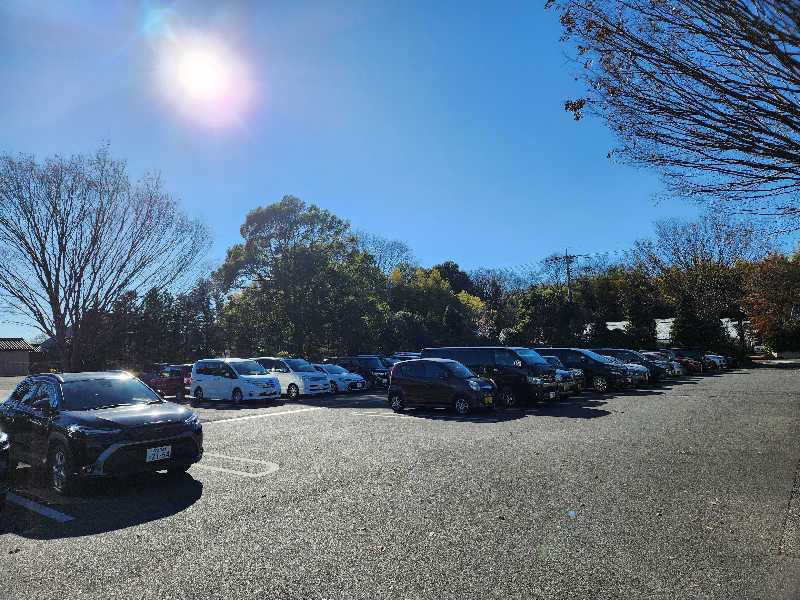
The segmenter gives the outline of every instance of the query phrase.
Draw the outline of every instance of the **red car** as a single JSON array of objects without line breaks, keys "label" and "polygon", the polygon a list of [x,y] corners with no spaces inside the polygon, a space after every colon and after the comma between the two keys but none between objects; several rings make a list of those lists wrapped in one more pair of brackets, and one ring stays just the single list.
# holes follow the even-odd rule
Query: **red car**
[{"label": "red car", "polygon": [[180,364],[173,366],[169,366],[164,368],[159,375],[153,378],[148,382],[151,388],[157,391],[163,396],[175,396],[179,398],[184,397],[187,385],[186,378]]}]

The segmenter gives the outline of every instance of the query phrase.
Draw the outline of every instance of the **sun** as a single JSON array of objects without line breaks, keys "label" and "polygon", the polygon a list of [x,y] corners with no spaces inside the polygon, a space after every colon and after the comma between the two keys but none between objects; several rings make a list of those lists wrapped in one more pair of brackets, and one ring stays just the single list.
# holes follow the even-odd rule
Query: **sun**
[{"label": "sun", "polygon": [[246,64],[239,55],[218,39],[194,33],[185,33],[171,37],[160,49],[160,87],[163,94],[177,110],[194,121],[211,126],[225,126],[242,121],[252,104],[253,94],[252,78]]}]

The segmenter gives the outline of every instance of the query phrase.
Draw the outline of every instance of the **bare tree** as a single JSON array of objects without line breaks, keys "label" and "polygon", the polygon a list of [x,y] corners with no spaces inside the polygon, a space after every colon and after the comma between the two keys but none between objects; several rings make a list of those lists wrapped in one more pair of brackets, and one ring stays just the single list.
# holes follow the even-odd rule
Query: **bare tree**
[{"label": "bare tree", "polygon": [[[206,226],[185,216],[163,188],[161,178],[153,173],[132,184],[125,163],[111,158],[108,147],[103,146],[92,156],[77,156],[67,159],[57,156],[38,162],[31,156],[0,156],[0,293],[8,310],[26,319],[42,333],[54,339],[65,369],[80,364],[81,324],[86,315],[105,312],[125,291],[167,287],[197,274],[192,271],[210,247],[210,237]],[[71,332],[71,364],[68,359],[67,330]]]},{"label": "bare tree", "polygon": [[361,230],[353,232],[356,238],[360,249],[368,252],[374,256],[378,267],[385,273],[391,273],[397,266],[405,263],[409,264],[413,264],[417,261],[412,251],[406,242],[399,240],[392,240]]},{"label": "bare tree", "polygon": [[778,217],[778,228],[786,231],[800,229],[800,103],[800,9],[796,0],[548,0],[546,5],[560,11],[563,38],[582,67],[588,95],[564,103],[578,121],[586,110],[604,118],[621,143],[613,153],[630,163],[657,167],[665,176],[671,193],[716,203],[733,213],[747,213]]}]

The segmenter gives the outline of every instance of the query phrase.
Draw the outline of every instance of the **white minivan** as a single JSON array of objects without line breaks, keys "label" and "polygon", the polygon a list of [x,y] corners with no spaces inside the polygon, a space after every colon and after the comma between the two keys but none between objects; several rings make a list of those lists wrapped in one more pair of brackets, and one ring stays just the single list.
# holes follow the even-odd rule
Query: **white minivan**
[{"label": "white minivan", "polygon": [[302,395],[311,395],[324,394],[330,392],[330,387],[328,377],[318,372],[307,360],[295,358],[259,357],[250,359],[258,363],[270,374],[276,376],[280,384],[281,392],[291,399],[296,399]]},{"label": "white minivan", "polygon": [[206,359],[195,362],[192,369],[191,380],[192,394],[196,400],[211,399],[229,399],[236,403],[246,400],[269,400],[279,398],[281,393],[280,383],[277,378],[267,373],[261,365],[252,360],[233,358]]}]

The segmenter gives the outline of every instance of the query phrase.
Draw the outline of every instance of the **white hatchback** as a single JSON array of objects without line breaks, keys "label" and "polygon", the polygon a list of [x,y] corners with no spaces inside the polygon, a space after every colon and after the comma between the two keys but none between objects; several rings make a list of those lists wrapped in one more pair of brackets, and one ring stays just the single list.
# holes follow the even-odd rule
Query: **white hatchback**
[{"label": "white hatchback", "polygon": [[236,403],[246,400],[254,401],[259,400],[270,400],[279,398],[281,393],[280,383],[277,378],[268,374],[264,368],[256,362],[251,360],[232,358],[225,359],[206,359],[195,362],[192,369],[191,382],[192,393],[196,400],[211,399],[229,399]]},{"label": "white hatchback", "polygon": [[360,375],[348,371],[342,367],[334,364],[314,364],[315,369],[326,375],[329,379],[330,386],[333,393],[362,391],[366,386],[365,379]]},{"label": "white hatchback", "polygon": [[280,383],[281,392],[293,400],[303,395],[313,395],[329,393],[330,389],[328,377],[318,372],[307,360],[296,358],[259,357],[250,359],[263,367],[267,372],[276,377]]}]

